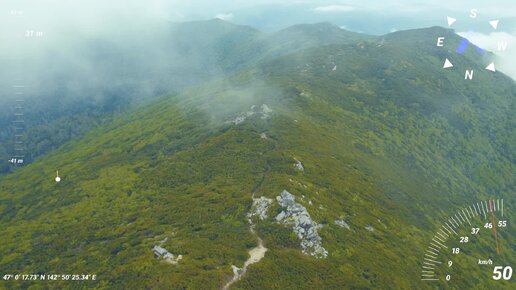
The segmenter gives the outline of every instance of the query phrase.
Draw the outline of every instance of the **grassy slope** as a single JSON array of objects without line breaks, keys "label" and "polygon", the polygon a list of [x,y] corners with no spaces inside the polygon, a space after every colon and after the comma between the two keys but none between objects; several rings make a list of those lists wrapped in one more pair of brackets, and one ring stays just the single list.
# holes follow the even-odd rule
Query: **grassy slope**
[{"label": "grassy slope", "polygon": [[[371,59],[382,48],[366,43],[363,48],[351,46],[328,46],[285,57],[264,66],[261,72],[242,74],[226,82],[210,84],[179,96],[168,97],[88,134],[85,138],[68,144],[30,166],[0,180],[0,230],[2,237],[0,267],[0,272],[97,273],[102,281],[91,285],[125,288],[137,286],[142,287],[208,289],[219,287],[231,276],[230,264],[242,265],[255,241],[249,231],[245,216],[251,204],[250,191],[259,185],[257,194],[275,198],[284,188],[294,193],[316,221],[323,224],[323,244],[330,254],[327,260],[315,260],[300,253],[298,242],[289,231],[269,220],[259,223],[257,229],[270,250],[261,262],[251,267],[245,279],[235,284],[236,288],[318,289],[327,288],[420,288],[419,267],[423,249],[440,217],[439,209],[446,213],[491,191],[512,202],[514,161],[510,146],[514,133],[514,118],[510,113],[514,105],[513,84],[499,74],[489,82],[482,82],[483,90],[451,87],[461,76],[433,77],[440,74],[438,57],[429,57],[422,51],[408,59],[400,47],[384,51],[395,64],[386,63],[379,71],[380,59]],[[271,119],[253,118],[239,125],[224,125],[224,120],[248,109],[249,105],[267,103],[274,111]],[[164,247],[185,257],[177,267],[160,263],[153,258],[150,248],[165,237],[170,237]],[[336,218],[343,218],[351,225],[351,232],[333,225]],[[294,158],[301,160],[307,169],[302,173],[293,169]],[[57,168],[64,180],[59,185],[51,180]],[[444,94],[450,98],[456,95],[445,107],[437,98]],[[455,287],[471,287],[471,279],[461,279]],[[401,73],[396,61],[406,61]],[[333,61],[339,66],[335,73],[330,72]],[[372,234],[363,228],[369,225],[375,226]],[[270,139],[260,139],[261,132],[266,132]],[[482,273],[469,272],[469,278]],[[435,88],[435,80],[443,85]],[[271,214],[279,210],[275,205]]]}]

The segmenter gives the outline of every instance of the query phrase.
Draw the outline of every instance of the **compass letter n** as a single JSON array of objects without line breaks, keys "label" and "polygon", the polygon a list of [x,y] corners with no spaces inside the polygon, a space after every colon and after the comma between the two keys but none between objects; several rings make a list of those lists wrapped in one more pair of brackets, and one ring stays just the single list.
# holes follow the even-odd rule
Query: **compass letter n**
[{"label": "compass letter n", "polygon": [[473,79],[473,75],[474,71],[472,70],[466,70],[465,75],[465,79],[473,80],[471,79]]}]

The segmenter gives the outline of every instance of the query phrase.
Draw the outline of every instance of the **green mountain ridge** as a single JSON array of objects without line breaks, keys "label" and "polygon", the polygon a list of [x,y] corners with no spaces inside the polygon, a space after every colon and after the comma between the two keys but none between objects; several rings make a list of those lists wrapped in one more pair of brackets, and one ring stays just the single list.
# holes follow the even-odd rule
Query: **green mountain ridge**
[{"label": "green mountain ridge", "polygon": [[[479,73],[473,82],[466,82],[460,70],[442,71],[442,52],[434,47],[435,36],[444,33],[458,44],[461,38],[440,27],[394,33],[384,37],[323,45],[294,51],[250,66],[222,80],[213,81],[173,95],[163,96],[147,105],[135,108],[38,159],[32,164],[0,178],[0,273],[96,273],[99,281],[77,282],[72,286],[67,282],[2,281],[0,287],[99,288],[211,289],[222,288],[233,276],[231,265],[242,266],[256,243],[247,219],[255,195],[274,199],[287,189],[321,227],[319,233],[329,257],[321,259],[302,254],[299,240],[290,227],[279,224],[274,219],[282,210],[274,200],[264,221],[254,218],[257,234],[269,249],[262,260],[250,266],[245,276],[233,285],[233,289],[436,289],[420,280],[423,253],[434,230],[448,213],[465,204],[494,195],[505,199],[509,210],[514,203],[515,81],[500,73]],[[459,279],[440,286],[452,289],[485,289],[493,286],[489,276],[475,268],[465,267]],[[170,265],[153,257],[152,247],[161,243],[171,253],[184,256],[177,265]],[[455,59],[457,67],[484,68],[485,61],[469,51]],[[503,235],[500,242],[505,251],[514,250],[514,235],[510,232]],[[481,242],[477,247],[489,255],[495,249]],[[511,289],[510,282],[499,281],[498,289]],[[52,180],[57,169],[63,179],[59,184]],[[266,114],[257,110],[264,104],[273,111]],[[304,172],[294,168],[297,159],[304,165]],[[343,219],[349,226],[349,230],[334,223]],[[504,258],[508,264],[515,264],[513,255]],[[243,122],[231,122],[245,115]]]},{"label": "green mountain ridge", "polygon": [[[128,104],[137,103],[150,99],[155,95],[177,91],[228,75],[266,60],[306,48],[333,43],[347,43],[370,37],[342,30],[329,24],[318,24],[297,26],[273,33],[264,33],[247,26],[237,25],[217,19],[212,20],[182,23],[168,23],[163,27],[156,24],[147,31],[141,27],[127,35],[122,33],[115,35],[108,39],[70,36],[70,46],[76,45],[78,51],[84,51],[84,61],[96,70],[94,75],[83,66],[77,66],[77,60],[67,60],[65,55],[39,68],[38,83],[27,85],[32,91],[25,92],[27,97],[23,112],[27,128],[24,139],[26,164],[78,136],[82,136],[89,130],[111,120],[116,113],[121,113],[128,108]],[[0,91],[0,138],[0,159],[9,160],[14,150],[14,130],[12,125],[15,103],[11,92]],[[27,64],[45,62],[28,53]],[[7,163],[0,164],[0,174],[12,172]],[[59,67],[56,63],[62,63],[64,72],[58,70],[47,72],[47,67]],[[1,78],[6,81],[11,78],[6,71]],[[0,58],[0,63],[9,68],[9,58],[2,63]],[[328,31],[323,36],[313,31]],[[59,134],[48,134],[49,130]],[[141,36],[134,38],[136,32]]]}]

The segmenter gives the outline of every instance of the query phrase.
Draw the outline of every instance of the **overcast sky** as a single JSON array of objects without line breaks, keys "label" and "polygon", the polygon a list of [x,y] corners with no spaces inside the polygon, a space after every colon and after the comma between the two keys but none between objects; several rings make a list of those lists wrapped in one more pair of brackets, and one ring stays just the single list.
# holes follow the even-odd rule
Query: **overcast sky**
[{"label": "overcast sky", "polygon": [[[347,26],[351,29],[356,26],[368,31],[367,23],[381,22],[388,25],[383,29],[399,28],[394,25],[411,26],[421,24],[426,25],[430,24],[439,25],[435,20],[440,19],[448,14],[453,14],[458,18],[467,17],[470,9],[478,9],[480,16],[499,18],[515,18],[516,0],[437,0],[428,1],[412,0],[369,0],[365,1],[349,0],[337,0],[333,1],[323,0],[227,0],[223,1],[209,0],[108,0],[1,0],[0,7],[6,13],[14,9],[24,10],[27,17],[52,21],[60,21],[62,25],[68,21],[88,21],[92,23],[100,18],[124,14],[134,16],[160,18],[176,21],[184,21],[210,19],[216,17],[241,24],[247,24],[267,29],[276,30],[289,25],[310,21],[322,21],[329,20],[340,26]],[[376,16],[357,21],[356,14],[363,16],[372,15]],[[405,21],[395,21],[400,19]]]},{"label": "overcast sky", "polygon": [[[67,29],[78,29],[83,34],[93,34],[112,33],[113,29],[122,31],[126,30],[130,31],[139,25],[149,25],[150,21],[171,21],[178,22],[218,18],[238,24],[249,25],[263,31],[276,31],[295,24],[329,21],[344,29],[379,35],[399,30],[435,26],[447,26],[446,16],[457,18],[457,22],[453,27],[459,34],[470,37],[477,45],[493,50],[493,39],[502,39],[514,45],[516,32],[516,0],[366,0],[228,0],[224,1],[210,0],[39,0],[0,0],[0,33],[7,35],[12,32],[10,21],[14,13],[21,13],[16,17],[23,17],[27,28],[38,30]],[[508,49],[504,54],[504,67],[515,71],[512,75],[516,77],[516,59],[511,44]],[[488,20],[500,19],[499,28],[495,32],[489,27]],[[470,9],[477,9],[479,18],[473,19],[469,18]],[[7,45],[5,40],[0,34],[0,41]]]}]

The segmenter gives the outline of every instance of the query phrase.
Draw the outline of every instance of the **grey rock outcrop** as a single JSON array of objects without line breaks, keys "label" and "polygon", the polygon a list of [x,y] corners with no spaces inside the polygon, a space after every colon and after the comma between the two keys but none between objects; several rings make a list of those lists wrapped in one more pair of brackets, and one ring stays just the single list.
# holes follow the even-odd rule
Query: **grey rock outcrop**
[{"label": "grey rock outcrop", "polygon": [[294,160],[297,161],[293,164],[295,168],[301,171],[304,171],[304,167],[300,161],[296,159]]},{"label": "grey rock outcrop", "polygon": [[319,236],[318,231],[322,226],[313,221],[305,207],[295,201],[295,196],[285,190],[277,197],[277,201],[284,210],[279,214],[276,217],[277,222],[287,225],[291,225],[294,232],[301,241],[301,245],[303,253],[319,258],[327,258],[328,252],[322,245],[322,238]]},{"label": "grey rock outcrop", "polygon": [[254,105],[250,107],[250,110],[242,113],[238,116],[231,120],[224,122],[227,123],[232,123],[235,125],[237,125],[243,122],[249,118],[255,115],[260,115],[261,119],[265,119],[269,118],[272,111],[266,104],[263,104],[259,107],[255,105]]},{"label": "grey rock outcrop", "polygon": [[335,224],[341,227],[343,227],[349,230],[350,230],[350,226],[343,220],[335,220]]},{"label": "grey rock outcrop", "polygon": [[269,108],[266,104],[262,104],[261,109],[262,117],[260,118],[265,119],[266,119],[270,117],[270,113],[272,113],[272,109]]},{"label": "grey rock outcrop", "polygon": [[257,198],[253,198],[253,204],[251,210],[248,214],[248,218],[252,218],[253,216],[257,216],[262,220],[266,219],[269,206],[270,206],[273,200],[262,196],[263,197]]},{"label": "grey rock outcrop", "polygon": [[156,258],[161,259],[171,264],[177,264],[183,257],[182,255],[178,255],[177,257],[164,248],[160,246],[154,246],[152,249],[154,252]]}]

